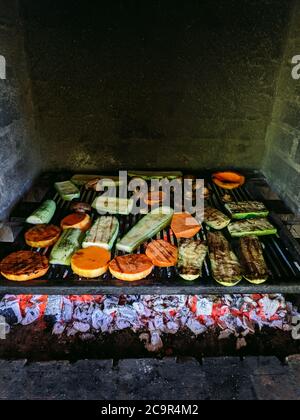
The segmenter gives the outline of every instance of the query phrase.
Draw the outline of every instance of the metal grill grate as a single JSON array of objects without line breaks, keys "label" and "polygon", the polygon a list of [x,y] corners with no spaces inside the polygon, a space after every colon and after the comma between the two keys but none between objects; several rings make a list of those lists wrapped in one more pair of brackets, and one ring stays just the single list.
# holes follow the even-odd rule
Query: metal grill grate
[{"label": "metal grill grate", "polygon": [[[300,256],[296,243],[275,214],[270,214],[271,221],[278,229],[278,235],[261,239],[263,244],[265,256],[270,272],[269,282],[259,286],[243,281],[237,286],[230,288],[223,287],[215,282],[211,275],[209,258],[207,256],[203,269],[203,277],[193,282],[186,282],[179,277],[176,268],[161,269],[155,268],[151,276],[142,281],[131,283],[126,283],[115,279],[108,273],[96,280],[89,280],[75,276],[70,268],[58,266],[52,266],[48,273],[46,278],[20,284],[7,281],[0,277],[0,293],[27,294],[119,294],[218,294],[235,293],[300,293]],[[262,200],[254,178],[243,187],[230,192],[235,201]],[[60,224],[61,219],[69,213],[70,203],[64,202],[52,188],[47,194],[47,198],[53,198],[57,204],[57,211],[53,220],[53,224]],[[212,193],[210,200],[210,205],[224,212],[223,199],[224,191],[210,182]],[[120,216],[120,238],[138,221],[139,216]],[[2,257],[15,250],[26,249],[23,232],[14,245],[3,244],[1,252]],[[87,191],[82,187],[81,194],[81,201],[92,203],[97,194],[92,191]],[[158,239],[166,239],[175,244],[176,240],[170,229],[166,229],[157,236]],[[198,239],[206,240],[206,231],[205,226],[198,235]],[[227,233],[227,237],[236,251],[238,244],[238,240],[233,240]],[[268,208],[272,211],[272,202],[265,202]],[[49,255],[50,249],[42,250],[45,255]],[[144,252],[144,245],[136,252],[140,253]],[[92,217],[97,217],[96,211]]]}]

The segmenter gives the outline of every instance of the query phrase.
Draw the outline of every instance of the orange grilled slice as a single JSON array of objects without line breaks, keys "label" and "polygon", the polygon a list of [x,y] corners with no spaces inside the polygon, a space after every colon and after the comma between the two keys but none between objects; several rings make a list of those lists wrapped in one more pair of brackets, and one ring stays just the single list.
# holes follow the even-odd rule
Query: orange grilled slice
[{"label": "orange grilled slice", "polygon": [[89,215],[88,214],[80,213],[75,213],[69,215],[62,220],[61,225],[61,226],[63,230],[72,229],[78,229],[84,232],[91,228],[91,219]]},{"label": "orange grilled slice", "polygon": [[94,247],[88,247],[80,250],[74,254],[71,261],[71,265],[73,272],[81,277],[92,278],[96,278],[101,276],[107,272],[109,263],[111,258],[110,252],[102,248]]},{"label": "orange grilled slice", "polygon": [[109,269],[112,275],[116,278],[120,280],[127,281],[136,281],[141,280],[145,278],[150,275],[154,267],[151,261],[146,255],[142,254],[136,255],[130,255],[117,257],[109,264]]},{"label": "orange grilled slice", "polygon": [[62,230],[58,227],[53,225],[37,225],[28,230],[25,234],[25,240],[27,245],[33,248],[45,248],[49,247],[53,245],[57,242],[59,238]]},{"label": "orange grilled slice", "polygon": [[13,281],[19,282],[23,282],[36,279],[44,276],[48,272],[49,268],[49,263],[46,257],[34,252],[30,251],[20,251],[11,254],[2,260],[0,267],[1,274],[7,279]]},{"label": "orange grilled slice", "polygon": [[157,240],[150,243],[147,247],[146,254],[155,266],[160,267],[171,267],[177,265],[178,255],[178,249],[174,246],[168,242],[163,240]]}]

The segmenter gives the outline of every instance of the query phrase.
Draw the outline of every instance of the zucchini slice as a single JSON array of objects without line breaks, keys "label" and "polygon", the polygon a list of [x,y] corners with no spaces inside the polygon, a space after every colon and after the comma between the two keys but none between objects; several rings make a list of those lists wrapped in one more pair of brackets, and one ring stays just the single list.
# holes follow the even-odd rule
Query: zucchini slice
[{"label": "zucchini slice", "polygon": [[51,200],[47,200],[29,217],[27,218],[26,222],[33,225],[46,224],[50,223],[55,213],[56,209],[56,205],[55,201]]},{"label": "zucchini slice", "polygon": [[209,255],[211,264],[212,273],[215,280],[220,284],[227,287],[231,287],[237,285],[242,279],[242,269],[237,257],[234,252],[233,252],[229,243],[223,235],[223,234],[219,232],[215,233],[209,232],[208,235]]},{"label": "zucchini slice", "polygon": [[221,230],[225,228],[229,225],[230,221],[229,217],[228,217],[220,211],[214,208],[210,207],[206,207],[204,213],[204,223],[211,228],[215,230]]},{"label": "zucchini slice", "polygon": [[106,196],[102,195],[102,196],[96,198],[93,203],[92,206],[99,214],[103,213],[116,214],[124,215],[128,215],[132,212],[134,204],[134,199],[126,199]]},{"label": "zucchini slice", "polygon": [[104,248],[108,250],[112,249],[117,238],[119,233],[119,222],[117,218],[112,216],[104,216],[98,218],[92,227],[88,232],[83,243],[83,248],[87,248],[93,246]]},{"label": "zucchini slice", "polygon": [[50,263],[54,265],[58,265],[69,266],[71,265],[71,259],[74,253],[80,249],[82,241],[84,235],[81,230],[75,229],[71,229],[63,232],[63,233],[59,240],[53,248],[50,257]]},{"label": "zucchini slice", "polygon": [[231,223],[228,227],[229,232],[231,236],[237,238],[249,236],[260,236],[277,235],[277,229],[265,218],[258,218],[260,219],[255,219],[243,220]]},{"label": "zucchini slice", "polygon": [[117,250],[129,253],[131,253],[147,240],[151,239],[158,233],[165,228],[170,225],[174,212],[172,208],[166,207],[161,207],[154,210],[141,219],[121,240],[116,246]]},{"label": "zucchini slice", "polygon": [[244,278],[249,282],[253,284],[259,285],[265,283],[268,279],[268,269],[264,258],[263,251],[261,243],[257,237],[252,236],[248,237],[240,238],[240,251],[242,260],[242,264],[244,269]]},{"label": "zucchini slice", "polygon": [[256,201],[248,201],[244,202],[233,202],[225,204],[225,207],[233,219],[239,220],[253,218],[266,218],[269,214],[269,212],[263,203]]},{"label": "zucchini slice", "polygon": [[80,192],[76,185],[71,182],[72,181],[63,181],[65,182],[61,182],[55,183],[55,187],[58,192],[63,200],[66,201],[71,201],[75,199],[79,199],[80,197]]},{"label": "zucchini slice", "polygon": [[193,281],[197,279],[202,276],[202,269],[208,250],[207,246],[202,242],[198,240],[192,240],[188,239],[186,240],[182,240],[180,244],[179,249],[178,269],[180,277],[187,281]]}]

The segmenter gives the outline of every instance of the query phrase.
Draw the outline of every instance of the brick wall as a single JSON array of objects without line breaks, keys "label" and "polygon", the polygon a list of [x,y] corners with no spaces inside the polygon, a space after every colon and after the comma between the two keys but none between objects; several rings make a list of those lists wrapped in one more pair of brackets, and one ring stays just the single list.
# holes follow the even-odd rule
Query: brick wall
[{"label": "brick wall", "polygon": [[295,212],[300,213],[300,103],[300,80],[294,80],[292,77],[292,57],[300,54],[300,2],[296,1],[291,16],[288,34],[286,38],[286,46],[278,79],[272,116],[272,120],[268,128],[267,135],[267,152],[263,167],[266,175],[273,186],[286,201]]},{"label": "brick wall", "polygon": [[143,8],[140,0],[89,1],[49,0],[22,0],[26,29],[26,44],[31,70],[36,116],[45,168],[51,169],[104,170],[137,168],[198,170],[207,167],[237,167],[260,168],[265,150],[265,137],[272,110],[276,78],[280,66],[291,0],[173,0],[143,1]]},{"label": "brick wall", "polygon": [[30,89],[31,85],[28,77],[23,45],[24,41],[22,27],[18,18],[18,9],[16,0],[0,0],[0,54],[6,58],[6,80],[0,80],[0,221],[6,217],[14,204],[30,185],[35,175],[39,169],[37,143],[33,135],[33,115],[31,103]]}]

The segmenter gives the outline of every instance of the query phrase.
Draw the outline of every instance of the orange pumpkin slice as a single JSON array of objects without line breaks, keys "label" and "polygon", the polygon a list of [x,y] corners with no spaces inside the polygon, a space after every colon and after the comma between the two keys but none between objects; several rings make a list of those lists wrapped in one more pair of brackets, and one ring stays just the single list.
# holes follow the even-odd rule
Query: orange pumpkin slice
[{"label": "orange pumpkin slice", "polygon": [[112,275],[116,278],[123,281],[136,281],[141,280],[145,278],[150,275],[154,267],[152,262],[146,255],[142,254],[133,254],[129,255],[117,257],[110,263],[109,268]]},{"label": "orange pumpkin slice", "polygon": [[171,225],[171,228],[173,232],[178,239],[181,238],[188,239],[192,238],[201,230],[201,226],[198,222],[191,214],[187,213],[176,213],[173,217]]},{"label": "orange pumpkin slice", "polygon": [[245,184],[245,180],[246,180],[244,176],[238,173],[234,172],[220,172],[213,174],[212,178],[214,183],[221,188],[224,189],[230,190],[238,188]]},{"label": "orange pumpkin slice", "polygon": [[59,238],[62,230],[58,227],[53,225],[47,225],[39,225],[35,226],[28,230],[25,234],[25,240],[27,245],[33,248],[45,248],[49,247],[53,245],[57,242]]},{"label": "orange pumpkin slice", "polygon": [[177,265],[178,255],[178,248],[166,241],[162,240],[157,240],[152,242],[148,245],[146,250],[146,254],[155,266],[160,267],[172,267]]},{"label": "orange pumpkin slice", "polygon": [[78,229],[84,232],[91,228],[91,219],[89,215],[88,214],[80,213],[75,213],[70,215],[69,215],[62,220],[61,225],[61,226],[63,230],[72,229]]},{"label": "orange pumpkin slice", "polygon": [[49,264],[48,259],[44,256],[34,252],[30,251],[20,251],[11,254],[2,260],[0,267],[0,271],[3,277],[9,280],[19,282],[23,282],[37,279],[44,276],[48,272],[49,268]]},{"label": "orange pumpkin slice", "polygon": [[107,272],[109,263],[111,258],[110,252],[102,248],[94,247],[88,247],[80,250],[74,254],[71,260],[71,266],[74,273],[81,277],[90,278],[97,278],[101,276]]}]

